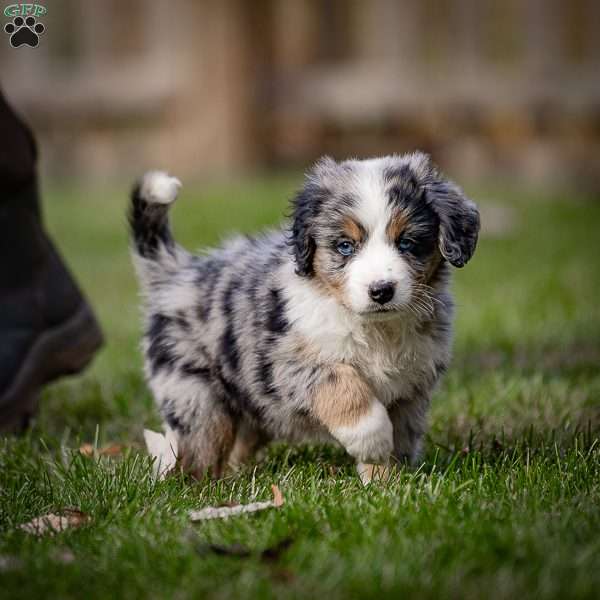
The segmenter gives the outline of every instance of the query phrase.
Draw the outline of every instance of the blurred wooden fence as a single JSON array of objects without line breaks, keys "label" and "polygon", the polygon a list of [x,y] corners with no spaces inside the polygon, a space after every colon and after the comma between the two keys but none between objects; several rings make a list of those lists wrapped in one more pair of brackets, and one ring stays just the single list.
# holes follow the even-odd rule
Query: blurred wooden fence
[{"label": "blurred wooden fence", "polygon": [[302,165],[324,153],[359,156],[421,148],[429,151],[450,171],[460,177],[516,177],[535,182],[577,184],[600,188],[600,2],[596,0],[361,0],[127,0],[66,0],[49,4],[45,19],[46,31],[38,48],[10,48],[6,40],[0,46],[0,79],[7,92],[35,124],[44,144],[47,169],[54,174],[92,176],[127,175],[152,165],[162,165],[184,175],[277,165]]}]

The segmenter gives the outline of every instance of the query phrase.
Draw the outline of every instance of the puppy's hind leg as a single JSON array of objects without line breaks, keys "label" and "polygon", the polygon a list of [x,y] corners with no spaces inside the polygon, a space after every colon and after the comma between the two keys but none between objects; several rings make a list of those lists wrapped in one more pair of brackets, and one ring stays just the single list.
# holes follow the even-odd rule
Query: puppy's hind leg
[{"label": "puppy's hind leg", "polygon": [[256,453],[266,442],[264,435],[257,429],[245,422],[241,422],[237,428],[235,440],[228,462],[228,466],[233,470],[237,470],[246,463],[252,460]]},{"label": "puppy's hind leg", "polygon": [[199,480],[208,475],[215,480],[222,477],[232,448],[235,440],[236,426],[236,421],[223,404],[212,392],[203,393],[200,400],[193,403],[191,407],[183,402],[178,403],[179,407],[183,407],[183,411],[175,412],[173,404],[169,405],[163,404],[161,411],[170,427],[176,430],[178,435],[178,457],[183,470]]},{"label": "puppy's hind leg", "polygon": [[195,424],[192,431],[184,438],[180,452],[181,460],[183,469],[200,481],[207,475],[214,479],[222,478],[235,438],[235,423],[231,416],[223,410],[213,407],[213,411],[203,411],[203,415]]}]

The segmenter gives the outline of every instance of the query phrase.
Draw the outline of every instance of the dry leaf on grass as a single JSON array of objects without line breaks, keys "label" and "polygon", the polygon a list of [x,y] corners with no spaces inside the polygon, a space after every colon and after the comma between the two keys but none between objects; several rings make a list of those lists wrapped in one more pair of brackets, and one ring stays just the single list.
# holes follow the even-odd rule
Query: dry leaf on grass
[{"label": "dry leaf on grass", "polygon": [[153,469],[155,478],[160,480],[165,478],[165,476],[175,468],[177,462],[178,450],[178,446],[176,434],[171,430],[167,428],[165,434],[160,433],[145,429],[144,432],[144,437],[148,453],[154,458]]},{"label": "dry leaf on grass", "polygon": [[82,526],[90,521],[90,517],[77,509],[65,509],[59,514],[51,513],[37,517],[26,523],[20,525],[19,528],[29,534],[37,536],[48,534],[52,535],[70,528],[76,528]]},{"label": "dry leaf on grass", "polygon": [[273,484],[271,487],[272,492],[273,496],[273,506],[277,508],[281,507],[284,503],[284,499],[281,491],[278,486]]},{"label": "dry leaf on grass", "polygon": [[269,501],[258,502],[242,505],[214,507],[207,507],[200,510],[193,511],[189,511],[188,515],[192,522],[221,518],[226,518],[243,514],[255,512],[271,508],[278,508],[282,506],[284,502],[283,496],[280,490],[276,485],[271,485],[273,499]]},{"label": "dry leaf on grass", "polygon": [[113,444],[103,447],[99,449],[95,449],[92,444],[86,443],[79,448],[79,452],[83,455],[88,457],[92,457],[95,453],[100,456],[109,456],[113,457],[122,454],[126,447],[121,444]]}]

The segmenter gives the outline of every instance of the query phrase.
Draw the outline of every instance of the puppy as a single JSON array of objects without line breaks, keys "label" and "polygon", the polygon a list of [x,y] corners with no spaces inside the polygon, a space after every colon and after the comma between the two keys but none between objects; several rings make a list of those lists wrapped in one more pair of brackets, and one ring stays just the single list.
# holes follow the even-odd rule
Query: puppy
[{"label": "puppy", "polygon": [[143,342],[146,377],[169,433],[175,436],[182,466],[197,477],[221,476],[227,463],[238,466],[270,439],[336,441],[356,460],[361,477],[368,482],[376,465],[387,465],[391,460],[411,464],[417,460],[426,428],[426,417],[433,389],[450,360],[452,305],[449,289],[450,267],[464,266],[475,251],[480,222],[478,210],[457,186],[444,178],[424,153],[337,162],[325,157],[308,172],[303,189],[295,196],[290,226],[254,237],[239,236],[202,255],[192,255],[173,242],[167,211],[176,198],[181,183],[163,172],[147,172],[133,190],[130,217],[134,261],[144,297],[145,331]]}]

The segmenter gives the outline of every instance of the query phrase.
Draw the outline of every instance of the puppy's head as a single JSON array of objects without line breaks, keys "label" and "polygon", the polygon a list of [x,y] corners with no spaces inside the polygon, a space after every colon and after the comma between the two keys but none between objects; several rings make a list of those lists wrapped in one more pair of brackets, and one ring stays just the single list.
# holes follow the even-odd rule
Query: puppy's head
[{"label": "puppy's head", "polygon": [[338,163],[329,158],[321,159],[308,174],[304,187],[293,201],[293,218],[291,241],[298,275],[314,279],[349,309],[368,318],[389,317],[407,312],[419,313],[426,305],[430,280],[444,260],[457,267],[465,266],[475,250],[479,228],[479,214],[476,207],[455,184],[443,178],[426,154],[416,153],[361,161],[351,160]]}]

